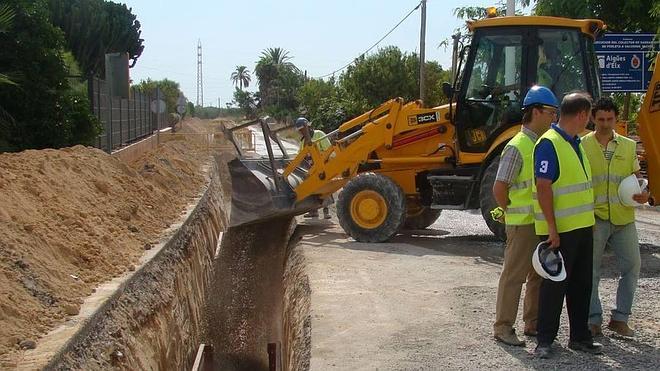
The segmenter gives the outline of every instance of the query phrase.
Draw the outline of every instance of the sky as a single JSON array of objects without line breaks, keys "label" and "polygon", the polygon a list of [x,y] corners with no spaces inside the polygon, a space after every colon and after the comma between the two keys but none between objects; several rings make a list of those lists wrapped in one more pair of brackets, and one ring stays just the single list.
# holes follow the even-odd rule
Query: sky
[{"label": "sky", "polygon": [[[238,65],[245,65],[251,73],[262,51],[270,47],[280,47],[289,51],[292,63],[312,77],[325,75],[343,66],[362,53],[382,37],[418,4],[420,0],[271,0],[228,1],[224,0],[191,0],[186,2],[169,0],[123,0],[140,22],[145,48],[135,67],[129,71],[134,83],[150,78],[156,80],[167,78],[178,82],[189,101],[196,102],[197,46],[198,40],[202,42],[204,106],[224,105],[232,100],[234,87],[229,77]],[[453,8],[464,6],[494,6],[498,1],[466,0],[451,1],[427,0],[426,61],[438,61],[445,68],[451,68],[451,47],[446,48],[437,46],[465,23],[453,15]],[[407,52],[418,52],[420,37],[420,10],[417,10],[378,46],[394,45]],[[256,91],[256,75],[247,90]]]}]

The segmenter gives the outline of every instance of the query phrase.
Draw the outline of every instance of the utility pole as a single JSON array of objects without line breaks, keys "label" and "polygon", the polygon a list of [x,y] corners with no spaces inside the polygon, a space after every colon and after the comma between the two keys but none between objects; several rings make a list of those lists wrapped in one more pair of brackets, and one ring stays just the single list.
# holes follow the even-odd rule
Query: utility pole
[{"label": "utility pole", "polygon": [[203,86],[202,63],[202,49],[201,40],[198,39],[197,54],[197,98],[196,102],[197,106],[204,106],[203,99]]},{"label": "utility pole", "polygon": [[420,43],[420,71],[419,75],[420,83],[419,81],[420,95],[419,93],[420,100],[425,101],[425,86],[424,82],[425,76],[425,46],[426,24],[426,0],[421,0],[421,20]]},{"label": "utility pole", "polygon": [[[515,51],[515,47],[507,46],[505,49],[505,85],[511,85],[515,83],[515,57],[516,59]],[[507,0],[506,5],[506,16],[515,16],[515,0]]]},{"label": "utility pole", "polygon": [[220,105],[220,98],[219,96],[217,100],[218,102],[218,108],[222,107]]}]

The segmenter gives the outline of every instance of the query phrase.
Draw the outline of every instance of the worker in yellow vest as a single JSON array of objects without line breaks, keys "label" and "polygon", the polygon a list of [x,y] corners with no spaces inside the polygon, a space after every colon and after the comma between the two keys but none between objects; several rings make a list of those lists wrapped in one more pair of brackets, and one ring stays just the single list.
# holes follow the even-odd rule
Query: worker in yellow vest
[{"label": "worker in yellow vest", "polygon": [[[641,265],[638,237],[635,222],[634,208],[622,204],[618,197],[618,190],[621,180],[633,174],[639,175],[640,166],[636,152],[636,142],[618,134],[614,130],[617,121],[618,109],[610,98],[601,98],[592,108],[592,117],[596,130],[582,138],[583,145],[592,167],[596,221],[594,229],[593,276],[589,322],[592,336],[602,336],[602,309],[598,291],[602,258],[605,246],[609,245],[614,252],[620,272],[615,307],[612,311],[608,328],[622,336],[633,336],[635,332],[627,325],[631,310]],[[632,197],[639,203],[647,203],[650,194],[645,191]]]},{"label": "worker in yellow vest", "polygon": [[560,106],[560,118],[558,124],[552,124],[551,129],[541,136],[534,149],[535,183],[533,189],[536,234],[548,243],[552,249],[559,249],[567,276],[563,281],[544,279],[540,288],[536,355],[541,358],[549,358],[552,354],[552,345],[557,335],[563,303],[566,298],[570,327],[569,348],[594,354],[602,354],[602,345],[594,342],[588,324],[589,309],[592,283],[593,243],[594,208],[591,170],[589,162],[578,135],[585,130],[591,113],[591,99],[587,93],[571,93],[564,97]]},{"label": "worker in yellow vest", "polygon": [[532,184],[534,175],[533,155],[534,145],[539,137],[549,129],[551,123],[556,120],[558,104],[557,98],[548,88],[541,86],[532,86],[523,100],[523,114],[521,131],[511,139],[503,149],[493,189],[493,194],[500,208],[504,211],[507,237],[503,267],[499,281],[496,305],[496,319],[494,325],[494,336],[497,340],[509,345],[522,346],[526,343],[518,338],[513,327],[516,319],[523,284],[526,283],[525,295],[523,309],[524,334],[528,336],[536,336],[536,324],[538,312],[538,292],[542,279],[533,269],[531,261],[532,255],[538,242],[538,238],[535,232],[532,193]]},{"label": "worker in yellow vest", "polygon": [[[324,132],[320,130],[312,128],[310,122],[304,117],[299,117],[295,122],[295,126],[300,135],[299,144],[301,150],[305,144],[306,135],[310,138],[311,142],[316,144],[320,151],[324,151],[331,146],[331,143]],[[319,216],[318,210],[313,210],[303,215],[306,218],[318,218]],[[323,215],[324,219],[331,219],[331,216],[329,212],[329,209],[326,205],[323,209]],[[330,199],[333,203],[332,195]]]}]

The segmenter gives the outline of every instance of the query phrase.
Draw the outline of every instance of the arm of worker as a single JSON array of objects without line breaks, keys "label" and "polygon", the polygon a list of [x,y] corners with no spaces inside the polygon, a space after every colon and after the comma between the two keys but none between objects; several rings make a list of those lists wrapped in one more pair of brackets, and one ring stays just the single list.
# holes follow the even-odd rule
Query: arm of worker
[{"label": "arm of worker", "polygon": [[556,226],[556,222],[554,213],[552,184],[558,179],[560,171],[556,152],[551,142],[546,139],[542,139],[535,149],[534,156],[537,196],[538,201],[543,214],[548,225],[548,239],[545,241],[550,243],[550,247],[554,249],[560,247],[560,238]]},{"label": "arm of worker", "polygon": [[[495,182],[493,186],[493,195],[498,206],[506,211],[509,203],[509,188],[522,169],[522,157],[517,149],[512,146],[506,146],[501,155]],[[503,215],[500,222],[504,223],[505,216]]]}]

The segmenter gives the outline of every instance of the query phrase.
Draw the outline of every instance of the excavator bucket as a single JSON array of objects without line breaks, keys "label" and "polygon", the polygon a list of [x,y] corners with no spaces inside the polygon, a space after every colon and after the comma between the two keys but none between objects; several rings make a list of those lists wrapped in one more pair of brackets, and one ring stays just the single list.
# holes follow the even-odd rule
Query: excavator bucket
[{"label": "excavator bucket", "polygon": [[[324,199],[311,197],[296,203],[295,187],[303,181],[306,176],[306,170],[298,168],[285,179],[281,174],[291,159],[287,151],[297,151],[297,145],[281,141],[277,133],[290,128],[282,126],[278,127],[268,122],[267,117],[241,124],[231,128],[223,127],[224,135],[234,146],[238,154],[237,158],[232,160],[228,163],[232,184],[232,204],[230,218],[230,227],[260,222],[270,219],[303,214],[307,212],[324,206]],[[277,144],[277,149],[273,148],[273,144]]]}]

